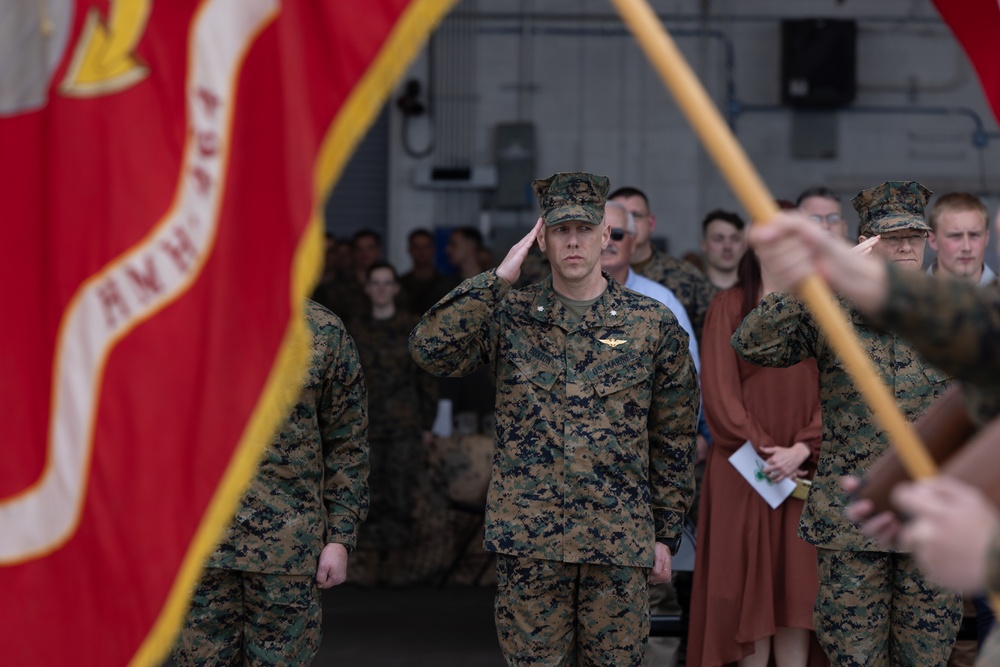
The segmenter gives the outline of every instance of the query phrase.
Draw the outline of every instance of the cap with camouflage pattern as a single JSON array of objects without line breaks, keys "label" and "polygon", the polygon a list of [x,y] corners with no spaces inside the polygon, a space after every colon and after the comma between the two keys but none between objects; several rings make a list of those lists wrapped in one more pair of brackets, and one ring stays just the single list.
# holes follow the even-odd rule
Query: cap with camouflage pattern
[{"label": "cap with camouflage pattern", "polygon": [[862,191],[850,201],[860,217],[859,234],[869,236],[904,229],[912,229],[930,232],[931,228],[924,218],[924,208],[932,192],[915,181],[890,181]]},{"label": "cap with camouflage pattern", "polygon": [[556,174],[546,179],[541,179],[533,181],[533,189],[538,199],[544,224],[550,226],[569,221],[578,221],[595,225],[600,224],[604,216],[604,207],[609,187],[609,177],[582,172],[567,172]]}]

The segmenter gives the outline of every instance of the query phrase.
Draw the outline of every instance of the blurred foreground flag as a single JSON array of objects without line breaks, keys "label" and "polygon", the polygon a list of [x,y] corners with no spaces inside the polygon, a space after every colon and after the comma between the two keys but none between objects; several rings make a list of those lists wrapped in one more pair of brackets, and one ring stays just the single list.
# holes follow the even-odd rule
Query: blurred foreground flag
[{"label": "blurred foreground flag", "polygon": [[993,111],[995,118],[1000,119],[1000,41],[1000,5],[997,0],[933,0],[936,8],[966,52],[976,71],[987,99]]},{"label": "blurred foreground flag", "polygon": [[396,82],[450,4],[449,0],[76,0],[4,0],[0,5],[0,275],[5,286],[0,329],[0,664],[13,666],[158,664],[169,648],[204,558],[213,548],[267,440],[294,398],[309,344],[299,310],[320,269],[323,236],[318,211],[348,157]]}]

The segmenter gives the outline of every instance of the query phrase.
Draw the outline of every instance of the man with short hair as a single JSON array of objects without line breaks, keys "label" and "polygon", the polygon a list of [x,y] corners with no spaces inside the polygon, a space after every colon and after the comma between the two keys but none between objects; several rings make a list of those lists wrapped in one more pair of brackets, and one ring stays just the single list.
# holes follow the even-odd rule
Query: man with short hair
[{"label": "man with short hair", "polygon": [[989,213],[987,207],[978,197],[966,192],[953,192],[940,196],[931,207],[928,217],[931,230],[928,243],[937,253],[937,258],[928,269],[928,274],[938,274],[982,285],[991,284],[996,278],[996,274],[984,261],[989,239]]},{"label": "man with short hair", "polygon": [[454,229],[446,246],[445,251],[451,264],[457,267],[459,280],[465,280],[479,274],[482,270],[479,257],[480,253],[483,249],[483,238],[479,230],[473,227],[466,226]]},{"label": "man with short hair", "polygon": [[747,249],[747,242],[744,229],[745,223],[737,213],[717,209],[708,213],[702,221],[702,236],[700,244],[705,257],[707,278],[717,288],[722,290],[734,286],[739,279],[738,272],[739,264]]},{"label": "man with short hair", "polygon": [[[771,293],[746,317],[733,336],[733,346],[748,363],[784,368],[813,357],[819,367],[823,425],[823,440],[816,473],[799,525],[799,536],[816,547],[820,582],[813,619],[818,639],[834,665],[945,665],[962,618],[961,599],[927,580],[909,554],[896,551],[866,536],[843,515],[845,499],[838,484],[843,475],[862,475],[887,449],[889,442],[831,344],[803,303],[791,295]],[[888,182],[861,192],[851,201],[860,216],[859,242],[878,235],[881,239],[871,252],[902,271],[920,271],[928,228],[923,211],[930,192],[917,182]],[[876,330],[862,315],[851,309],[851,321],[861,343],[888,384],[904,416],[912,422],[948,388],[948,376],[926,362],[903,339]]]},{"label": "man with short hair", "polygon": [[605,223],[609,229],[609,242],[601,254],[601,269],[621,284],[628,288],[658,301],[672,312],[680,325],[689,336],[688,348],[697,372],[700,368],[700,359],[697,341],[694,337],[691,324],[683,305],[669,289],[658,283],[637,274],[630,266],[630,258],[634,249],[636,224],[633,217],[626,207],[616,201],[608,200],[605,205]]},{"label": "man with short hair", "polygon": [[[626,207],[615,201],[607,201],[605,207],[605,224],[609,226],[610,240],[601,255],[601,269],[624,286],[660,302],[670,310],[689,337],[689,351],[696,369],[700,374],[700,353],[688,316],[683,306],[668,288],[638,274],[630,268],[630,260],[635,244],[635,219]],[[673,637],[650,637],[645,650],[643,666],[676,665],[681,639]],[[654,614],[680,615],[683,611],[674,581],[650,587],[650,611]],[[697,494],[689,516],[697,509]],[[703,440],[699,434],[697,446],[702,447]],[[702,426],[703,416],[699,419],[699,431]]]},{"label": "man with short hair", "polygon": [[[927,274],[961,280],[982,286],[994,285],[998,276],[985,262],[985,254],[989,239],[989,213],[987,207],[978,197],[966,192],[952,192],[943,195],[936,199],[928,214],[928,220],[931,230],[928,241],[937,254],[935,261],[928,267]],[[994,622],[994,615],[986,599],[980,596],[974,596],[966,603],[972,605],[977,624],[981,630],[988,630]],[[975,655],[975,642],[963,640],[956,643],[956,651],[960,650],[970,655]]]},{"label": "man with short hair", "polygon": [[636,231],[636,243],[631,261],[633,269],[639,274],[663,285],[672,291],[687,312],[697,339],[700,340],[701,332],[708,306],[718,290],[691,264],[675,259],[656,250],[651,244],[651,234],[656,225],[656,218],[650,211],[648,199],[642,190],[629,186],[616,189],[608,198],[620,203],[628,209],[635,219]]},{"label": "man with short hair", "polygon": [[[410,337],[410,349],[417,362],[433,374],[466,375],[485,362],[496,376],[496,444],[486,510],[485,548],[497,554],[498,587],[495,608],[496,631],[508,665],[606,665],[639,667],[649,629],[648,584],[668,581],[693,488],[691,470],[699,392],[685,333],[669,311],[654,300],[627,289],[600,272],[600,257],[611,236],[603,217],[608,178],[580,172],[559,174],[533,183],[542,213],[537,223],[496,268],[467,280],[427,312]],[[521,290],[511,288],[519,278],[521,264],[536,239],[553,270],[547,279]]]},{"label": "man with short hair", "polygon": [[834,236],[845,239],[848,235],[847,223],[843,216],[840,200],[836,193],[824,186],[815,186],[806,189],[801,193],[796,201],[797,208],[811,221],[820,225]]},{"label": "man with short hair", "polygon": [[345,281],[333,286],[328,292],[327,299],[323,304],[328,307],[347,324],[371,310],[371,302],[365,290],[368,269],[382,257],[382,239],[379,233],[369,229],[363,229],[354,234],[351,241],[353,265],[353,274]]},{"label": "man with short hair", "polygon": [[364,229],[355,233],[352,238],[352,244],[354,271],[354,278],[363,285],[367,279],[367,273],[371,266],[382,258],[382,238],[379,233],[369,229]]},{"label": "man with short hair", "polygon": [[434,238],[429,230],[418,228],[409,233],[408,240],[408,252],[412,261],[412,269],[399,279],[400,292],[398,300],[400,308],[420,316],[459,282],[453,278],[439,273],[435,266],[435,251]]}]

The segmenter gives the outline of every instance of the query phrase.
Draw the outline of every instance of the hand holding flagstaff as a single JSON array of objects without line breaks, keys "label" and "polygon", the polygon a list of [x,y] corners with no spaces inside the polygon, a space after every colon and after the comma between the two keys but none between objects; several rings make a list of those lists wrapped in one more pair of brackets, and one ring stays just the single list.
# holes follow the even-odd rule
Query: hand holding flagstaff
[{"label": "hand holding flagstaff", "polygon": [[805,219],[800,213],[781,212],[767,225],[753,225],[748,237],[777,291],[790,291],[796,289],[811,276],[818,275],[839,294],[847,298],[863,312],[873,313],[884,305],[888,293],[886,266],[885,262],[870,255],[872,248],[879,243],[880,236],[875,236],[856,246],[852,246]]},{"label": "hand holding flagstaff", "polygon": [[929,480],[900,484],[893,492],[893,502],[912,519],[900,529],[899,540],[902,547],[912,552],[922,570],[941,585],[968,593],[977,592],[986,579],[988,547],[1000,525],[1000,511],[977,489],[958,480],[943,475]]}]

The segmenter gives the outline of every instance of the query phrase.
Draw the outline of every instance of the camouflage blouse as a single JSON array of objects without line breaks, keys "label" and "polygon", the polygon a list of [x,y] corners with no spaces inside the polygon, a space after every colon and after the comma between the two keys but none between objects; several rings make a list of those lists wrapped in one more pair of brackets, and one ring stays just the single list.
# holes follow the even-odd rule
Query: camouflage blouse
[{"label": "camouflage blouse", "polygon": [[558,561],[652,567],[654,541],[677,537],[693,494],[692,466],[699,392],[693,364],[687,349],[687,337],[669,310],[654,300],[625,289],[613,281],[580,321],[572,318],[553,291],[551,278],[522,290],[515,290],[491,271],[465,281],[428,312],[410,337],[411,352],[419,364],[435,375],[464,376],[481,364],[489,365],[497,378],[496,445],[487,504],[485,543],[489,551]]},{"label": "camouflage blouse", "polygon": [[311,362],[297,403],[267,450],[256,475],[245,494],[224,539],[206,565],[213,567],[265,573],[305,575],[315,574],[318,556],[326,543],[335,542],[354,548],[359,526],[368,513],[368,485],[367,392],[356,348],[339,318],[318,304],[307,300],[304,311],[312,334]]}]

